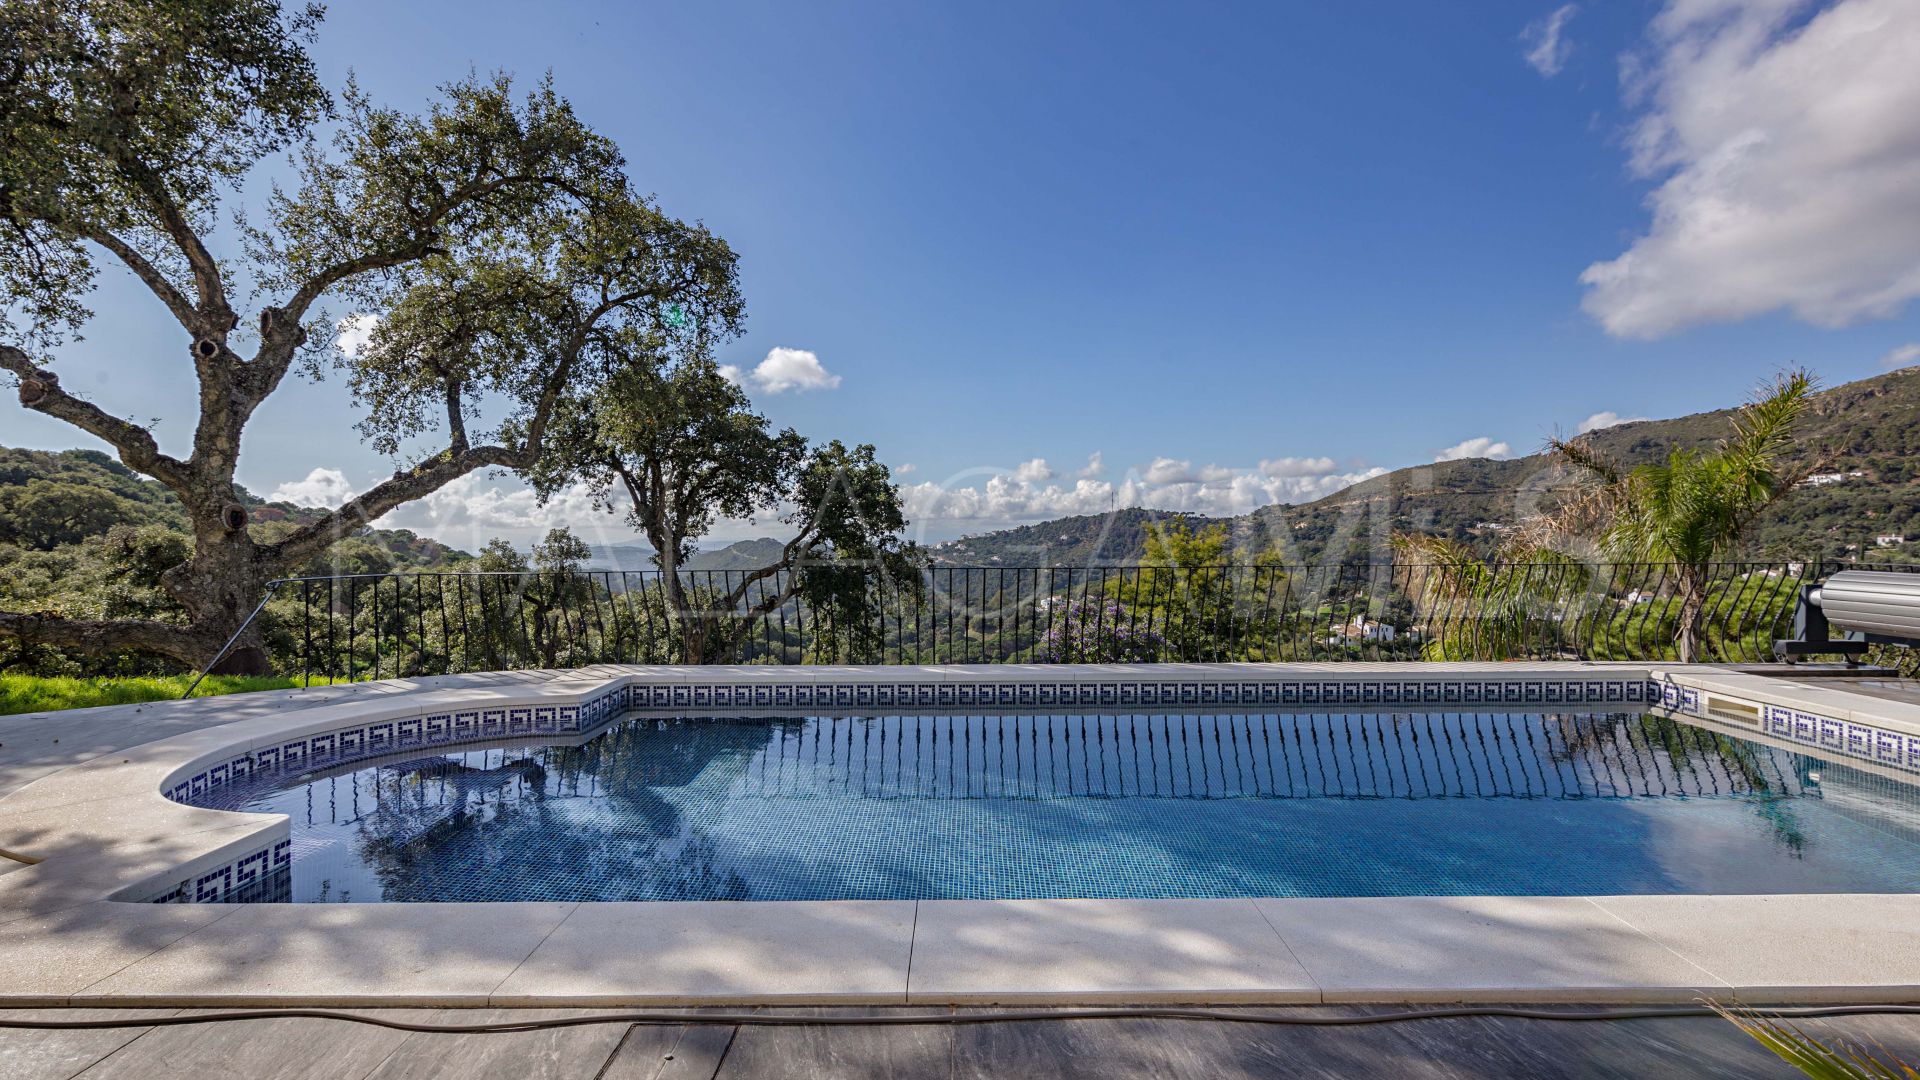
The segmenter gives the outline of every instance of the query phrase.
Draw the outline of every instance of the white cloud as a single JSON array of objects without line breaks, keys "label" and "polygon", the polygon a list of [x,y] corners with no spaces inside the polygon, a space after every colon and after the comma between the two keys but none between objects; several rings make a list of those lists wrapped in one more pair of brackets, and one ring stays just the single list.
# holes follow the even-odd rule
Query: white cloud
[{"label": "white cloud", "polygon": [[1235,470],[1214,464],[1208,464],[1196,468],[1190,460],[1175,459],[1168,457],[1157,457],[1144,470],[1143,477],[1146,483],[1152,485],[1212,484],[1227,481],[1235,476]]},{"label": "white cloud", "polygon": [[1583,434],[1627,423],[1642,421],[1648,418],[1633,416],[1622,416],[1618,413],[1610,410],[1604,410],[1591,415],[1578,424],[1578,433]]},{"label": "white cloud", "polygon": [[1266,505],[1309,501],[1388,471],[1377,467],[1341,474],[1268,476],[1255,469],[1240,470],[1211,464],[1197,469],[1188,461],[1164,457],[1118,483],[1080,476],[1070,485],[1030,481],[1013,472],[995,472],[977,485],[967,473],[946,484],[928,481],[902,488],[908,516],[917,528],[941,532],[945,523],[964,522],[974,529],[999,528],[1064,516],[1100,514],[1118,508],[1141,507],[1218,516],[1242,514]]},{"label": "white cloud", "polygon": [[1882,357],[1880,363],[1883,368],[1890,370],[1910,365],[1920,361],[1920,343],[1909,343],[1892,350]]},{"label": "white cloud", "polygon": [[376,315],[364,313],[349,314],[338,320],[336,326],[336,346],[349,358],[356,358],[369,343],[372,333],[379,323],[379,319]]},{"label": "white cloud", "polygon": [[1105,470],[1103,455],[1099,450],[1089,454],[1087,465],[1075,473],[1077,479],[1093,479],[1101,475]]},{"label": "white cloud", "polygon": [[841,385],[841,377],[826,370],[814,352],[775,346],[750,373],[734,365],[722,365],[719,370],[723,377],[743,386],[750,382],[766,393],[777,394],[789,391],[833,390]]},{"label": "white cloud", "polygon": [[1438,452],[1434,458],[1435,463],[1475,458],[1505,459],[1512,456],[1511,446],[1506,441],[1497,441],[1487,436],[1469,438]]},{"label": "white cloud", "polygon": [[285,502],[296,506],[336,508],[354,497],[356,493],[342,470],[321,467],[314,469],[302,480],[279,484],[266,498],[270,502]]},{"label": "white cloud", "polygon": [[904,463],[891,469],[892,474],[898,476],[902,476],[910,474],[917,471],[917,465],[910,463]]},{"label": "white cloud", "polygon": [[1670,0],[1651,25],[1646,50],[1622,59],[1622,80],[1628,103],[1643,110],[1629,137],[1632,169],[1640,176],[1661,181],[1649,198],[1652,226],[1618,258],[1593,264],[1582,274],[1585,310],[1616,337],[1654,338],[1699,324],[1734,321],[1781,309],[1818,326],[1837,326],[1895,314],[1920,292],[1920,4],[1910,0],[1836,0],[1807,18],[1808,0]]},{"label": "white cloud", "polygon": [[532,490],[513,482],[501,483],[473,473],[457,478],[431,494],[396,509],[378,523],[383,526],[409,528],[457,548],[476,551],[492,538],[503,537],[523,547],[542,538],[549,529],[566,527],[593,544],[632,543],[636,536],[624,523],[625,498],[616,491],[614,514],[596,506],[589,491],[580,484],[560,492],[543,507]]},{"label": "white cloud", "polygon": [[1329,475],[1339,470],[1336,461],[1329,457],[1282,457],[1274,459],[1261,460],[1258,471],[1269,477],[1304,477]]},{"label": "white cloud", "polygon": [[1036,457],[1014,469],[1013,477],[1023,483],[1031,484],[1044,482],[1053,478],[1056,474],[1044,459]]},{"label": "white cloud", "polygon": [[1154,485],[1165,485],[1197,482],[1200,478],[1195,472],[1190,460],[1180,460],[1167,457],[1158,457],[1147,466],[1143,473],[1146,483]]},{"label": "white cloud", "polygon": [[1529,24],[1521,34],[1522,44],[1526,46],[1525,60],[1543,77],[1551,78],[1561,72],[1572,51],[1572,42],[1565,37],[1565,28],[1579,9],[1576,4],[1567,4]]}]

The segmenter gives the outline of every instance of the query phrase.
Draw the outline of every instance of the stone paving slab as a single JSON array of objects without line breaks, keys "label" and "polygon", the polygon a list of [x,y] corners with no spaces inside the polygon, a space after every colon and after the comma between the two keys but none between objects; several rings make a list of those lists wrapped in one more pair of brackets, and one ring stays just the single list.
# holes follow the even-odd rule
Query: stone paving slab
[{"label": "stone paving slab", "polygon": [[1067,900],[936,900],[919,902],[908,1000],[941,1003],[1050,1001],[1067,994],[1081,1001],[1229,1001],[1308,1002],[1320,1000],[1320,990],[1283,939],[1252,900]]},{"label": "stone paving slab", "polygon": [[785,1000],[825,1003],[899,1003],[906,1000],[909,964],[915,939],[914,901],[801,901],[789,902],[582,903],[489,996],[494,1005],[604,1005],[642,1001],[682,1004],[742,1000],[775,1003]]},{"label": "stone paving slab", "polygon": [[1580,897],[1469,897],[1294,898],[1255,901],[1319,987],[1322,1001],[1415,1001],[1478,1000],[1580,1002],[1645,1001],[1684,1002],[1729,994],[1732,987],[1660,942]]},{"label": "stone paving slab", "polygon": [[503,903],[499,904],[285,905],[233,905],[237,910],[70,996],[76,1004],[170,1003],[234,1004],[275,1000],[321,1000],[344,1005],[485,1005],[493,992],[578,905],[568,903]]},{"label": "stone paving slab", "polygon": [[1593,903],[1729,984],[1742,1000],[1920,1001],[1920,896],[1905,894],[1854,894],[1844,895],[1717,896],[1659,895],[1594,898]]}]

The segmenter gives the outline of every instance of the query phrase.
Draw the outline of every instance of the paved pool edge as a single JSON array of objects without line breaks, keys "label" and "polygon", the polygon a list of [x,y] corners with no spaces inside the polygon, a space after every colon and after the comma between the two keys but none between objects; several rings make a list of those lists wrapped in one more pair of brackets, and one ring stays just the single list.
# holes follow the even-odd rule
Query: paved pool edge
[{"label": "paved pool edge", "polygon": [[[621,687],[963,685],[1246,684],[1272,681],[1380,688],[1393,683],[1396,704],[1448,707],[1472,702],[1402,698],[1409,684],[1518,685],[1642,679],[1671,688],[1668,712],[1730,724],[1752,712],[1761,734],[1771,706],[1920,739],[1920,708],[1715,669],[1633,664],[1338,664],[769,669],[599,668],[524,678],[418,681],[314,698],[311,706],[259,715],[259,702],[195,703],[203,726],[52,770],[0,799],[0,848],[42,860],[0,878],[0,1005],[407,1005],[970,1004],[1158,1002],[1272,1003],[1452,1001],[1669,1002],[1711,997],[1776,1002],[1920,1000],[1920,897],[1905,895],[1606,897],[1433,897],[1225,900],[867,901],[712,903],[320,905],[131,904],[110,899],[177,871],[190,877],[285,831],[284,819],[197,809],[159,795],[182,772],[234,749],[343,727],[369,714],[427,716],[435,709],[540,708]],[[1323,707],[1369,706],[1342,693]]]}]

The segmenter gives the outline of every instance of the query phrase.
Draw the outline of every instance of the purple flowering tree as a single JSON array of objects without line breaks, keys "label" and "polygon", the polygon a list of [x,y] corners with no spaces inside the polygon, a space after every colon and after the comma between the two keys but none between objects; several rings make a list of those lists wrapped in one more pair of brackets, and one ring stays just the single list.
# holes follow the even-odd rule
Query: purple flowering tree
[{"label": "purple flowering tree", "polygon": [[1157,632],[1136,625],[1138,620],[1118,601],[1108,599],[1097,601],[1072,601],[1047,632],[1041,648],[1041,660],[1051,663],[1108,663],[1153,662],[1159,658],[1168,645],[1166,639]]}]

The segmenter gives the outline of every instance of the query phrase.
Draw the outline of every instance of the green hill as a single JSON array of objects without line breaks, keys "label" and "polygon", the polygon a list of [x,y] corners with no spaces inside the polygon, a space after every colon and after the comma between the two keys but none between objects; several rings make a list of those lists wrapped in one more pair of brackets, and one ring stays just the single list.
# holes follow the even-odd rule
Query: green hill
[{"label": "green hill", "polygon": [[[47,552],[101,538],[117,527],[134,528],[159,525],[184,534],[189,530],[184,508],[169,489],[132,471],[106,453],[92,450],[44,451],[0,447],[0,563],[10,547],[17,559],[22,553]],[[470,556],[408,530],[367,528],[352,536],[322,561],[328,566],[351,564],[367,570],[438,567]],[[240,501],[249,508],[255,534],[265,541],[321,516],[325,510],[263,500],[242,488],[237,491]]]},{"label": "green hill", "polygon": [[[764,537],[739,541],[712,550],[699,550],[683,564],[683,570],[691,572],[756,570],[775,562],[783,551],[784,541]],[[653,549],[643,542],[613,545],[594,545],[587,569],[634,572],[653,571],[659,569],[653,560]]]},{"label": "green hill", "polygon": [[[1137,563],[1149,532],[1181,517],[1170,512],[1136,507],[1116,510],[1106,514],[1067,517],[942,543],[930,549],[935,566],[1082,567]],[[1197,528],[1220,522],[1232,524],[1237,519],[1216,519],[1191,514],[1185,519]]]},{"label": "green hill", "polygon": [[[1770,515],[1756,531],[1753,555],[1913,557],[1920,549],[1909,543],[1904,550],[1876,548],[1876,537],[1899,534],[1920,540],[1920,368],[1909,368],[1822,391],[1800,432],[1797,459],[1839,479],[1802,488]],[[1226,519],[1241,551],[1281,545],[1289,562],[1317,562],[1330,555],[1363,558],[1395,530],[1437,533],[1491,550],[1504,530],[1549,501],[1561,475],[1547,455],[1538,453],[1508,460],[1472,459],[1401,468],[1306,504],[1266,507],[1243,517]],[[937,558],[950,565],[1082,566],[1124,564],[1140,558],[1147,529],[1173,515],[1131,508],[1109,515],[1065,518],[967,538],[935,549]],[[1676,446],[1707,446],[1726,435],[1734,408],[1669,419],[1627,423],[1587,435],[1600,449],[1629,464],[1651,461]]]}]

